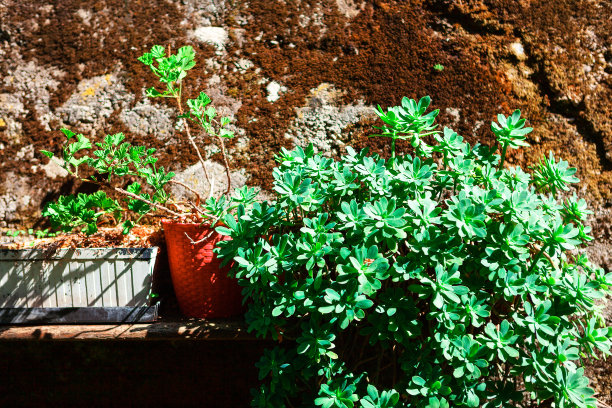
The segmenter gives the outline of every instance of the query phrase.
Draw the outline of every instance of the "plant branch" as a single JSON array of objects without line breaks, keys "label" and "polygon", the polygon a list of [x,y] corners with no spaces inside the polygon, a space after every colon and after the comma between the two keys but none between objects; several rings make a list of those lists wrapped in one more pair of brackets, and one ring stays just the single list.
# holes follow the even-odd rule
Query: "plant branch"
[{"label": "plant branch", "polygon": [[217,222],[219,219],[219,217],[217,217],[212,220],[211,219],[210,228],[211,230],[202,238],[196,241],[194,241],[185,231],[185,235],[193,246],[201,243],[207,240],[216,232],[214,228],[214,226]]},{"label": "plant branch", "polygon": [[225,195],[229,195],[231,188],[231,183],[230,170],[225,147],[224,142],[222,137],[218,136],[220,143],[222,154],[223,157],[227,180],[227,186],[226,190]]},{"label": "plant branch", "polygon": [[202,201],[203,201],[199,193],[195,190],[184,183],[177,180],[172,179],[168,182],[173,183],[179,185],[183,187],[188,190],[197,197],[197,201],[195,205],[195,206],[199,206]]},{"label": "plant branch", "polygon": [[60,164],[66,171],[74,177],[82,182],[86,182],[95,184],[99,186],[109,188],[115,191],[132,198],[143,202],[157,209],[161,210],[179,218],[183,217],[187,214],[180,214],[160,204],[155,203],[148,200],[133,193],[131,193],[121,188],[117,187],[95,180],[89,179],[85,179],[79,176],[74,172],[69,169],[68,165],[61,165],[56,159],[56,163]]},{"label": "plant branch", "polygon": [[211,197],[212,197],[215,183],[215,179],[214,174],[211,175],[209,191],[207,199]]},{"label": "plant branch", "polygon": [[[189,141],[196,152],[206,178],[206,179],[210,184],[210,179],[204,160],[200,151],[191,134],[190,128],[188,122],[186,118],[182,118],[186,131]],[[176,100],[180,115],[184,115],[184,111],[182,107],[180,96],[176,98]]]},{"label": "plant branch", "polygon": [[189,201],[188,200],[187,205],[188,205],[194,209],[198,214],[203,215],[205,214],[203,210],[197,205]]},{"label": "plant branch", "polygon": [[[118,187],[108,186],[116,191],[125,195],[143,202],[153,207],[166,212],[176,217],[181,218],[188,214],[180,214],[171,210],[168,208],[159,204],[154,203],[144,198]],[[95,183],[99,185],[104,185],[99,183]],[[88,181],[90,180],[85,180]]]},{"label": "plant branch", "polygon": [[188,138],[192,146],[196,152],[199,160],[201,164],[207,181],[210,183],[210,178],[203,158],[199,149],[192,136],[191,135],[190,129],[188,123],[185,119],[183,119],[183,123],[184,123]]},{"label": "plant branch", "polygon": [[528,274],[531,274],[537,263],[544,254],[548,246],[549,245],[544,245],[533,259],[532,263],[528,271]]}]

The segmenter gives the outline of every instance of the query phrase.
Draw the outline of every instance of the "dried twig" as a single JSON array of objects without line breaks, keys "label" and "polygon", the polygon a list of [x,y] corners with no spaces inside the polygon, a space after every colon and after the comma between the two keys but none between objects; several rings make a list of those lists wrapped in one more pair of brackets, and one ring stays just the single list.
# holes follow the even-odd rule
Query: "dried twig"
[{"label": "dried twig", "polygon": [[542,247],[538,246],[539,245],[534,245],[534,248],[541,252],[542,254],[550,263],[556,270],[558,272],[560,272],[559,266],[557,262],[554,261],[546,251],[542,251]]},{"label": "dried twig", "polygon": [[196,241],[194,241],[185,231],[185,235],[193,246],[201,243],[209,239],[215,232],[214,226],[215,226],[219,219],[219,217],[215,217],[217,218],[212,219],[210,224],[210,228],[211,230],[202,238]]},{"label": "dried twig", "polygon": [[[164,206],[152,202],[135,194],[129,192],[121,188],[117,187],[111,187],[116,191],[133,198],[143,202],[153,207],[166,212],[178,218],[179,218],[184,216],[188,214],[180,214],[175,212]],[[95,183],[101,185],[101,183]]]},{"label": "dried twig", "polygon": [[196,196],[197,200],[197,201],[194,207],[197,208],[203,200],[198,192],[184,183],[180,181],[172,179],[170,179],[169,182],[172,183],[182,186]]},{"label": "dried twig", "polygon": [[[183,121],[189,141],[196,152],[197,155],[200,162],[207,181],[210,183],[210,179],[204,160],[200,151],[192,136],[187,119],[183,117]],[[182,81],[180,85],[181,87],[181,91],[178,97],[176,97],[177,105],[180,115],[184,115],[184,111],[181,103],[182,85]]]},{"label": "dried twig", "polygon": [[605,403],[598,399],[597,398],[596,405],[597,407],[606,408],[612,408],[611,406]]},{"label": "dried twig", "polygon": [[191,207],[191,208],[195,210],[198,215],[203,215],[205,214],[203,210],[198,206],[195,204],[191,202],[187,202],[187,205]]},{"label": "dried twig", "polygon": [[209,191],[207,198],[207,201],[211,196],[212,198],[215,182],[215,180],[214,173],[211,177]]},{"label": "dried twig", "polygon": [[[203,158],[200,151],[191,134],[189,126],[187,121],[184,117],[183,120],[189,141],[196,152],[199,160],[202,166],[203,171],[205,175],[207,181],[210,183],[210,178]],[[179,110],[182,115],[183,111],[179,101],[178,106],[179,104]]]}]

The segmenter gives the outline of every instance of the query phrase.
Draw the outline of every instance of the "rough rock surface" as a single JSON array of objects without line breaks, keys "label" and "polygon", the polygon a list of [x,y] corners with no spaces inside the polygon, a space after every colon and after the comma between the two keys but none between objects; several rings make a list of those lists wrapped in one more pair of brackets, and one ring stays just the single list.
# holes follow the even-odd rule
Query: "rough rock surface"
[{"label": "rough rock surface", "polygon": [[[190,43],[197,51],[197,63],[186,84],[188,98],[206,90],[222,113],[235,117],[238,137],[228,145],[235,176],[248,184],[270,189],[274,154],[281,148],[313,141],[319,149],[337,156],[347,144],[357,148],[367,146],[382,154],[388,154],[388,143],[369,137],[374,123],[370,107],[397,104],[403,96],[432,95],[433,107],[442,110],[438,122],[452,127],[470,141],[493,142],[489,124],[496,114],[520,108],[536,130],[527,138],[532,147],[512,152],[509,163],[531,165],[550,150],[570,161],[583,181],[577,193],[588,198],[595,211],[593,225],[598,240],[589,251],[604,267],[612,268],[612,102],[612,3],[608,0],[298,0],[194,0],[175,2],[164,0],[63,0],[59,2],[6,0],[0,3],[0,220],[3,226],[15,227],[37,223],[42,204],[58,195],[90,188],[62,178],[39,152],[40,148],[59,152],[62,125],[100,139],[107,133],[124,132],[134,144],[147,144],[159,150],[161,164],[187,177],[196,170],[197,159],[186,140],[183,129],[174,127],[178,110],[168,100],[146,100],[143,89],[154,84],[154,77],[135,59],[155,43],[177,47]],[[202,138],[210,165],[219,164],[219,151]],[[599,382],[603,400],[612,403],[610,382]]]},{"label": "rough rock surface", "polygon": [[305,107],[296,108],[296,116],[284,135],[294,144],[304,147],[312,143],[317,151],[323,153],[327,156],[338,156],[348,141],[347,135],[344,131],[347,127],[364,119],[370,119],[376,117],[373,106],[366,106],[359,100],[356,104],[344,105],[336,103],[342,95],[332,84],[324,83],[311,90],[307,98]]},{"label": "rough rock surface", "polygon": [[[226,192],[227,188],[227,177],[224,166],[219,163],[211,161],[205,161],[206,168],[210,182],[206,178],[202,169],[202,165],[197,163],[176,174],[176,180],[177,180],[189,186],[198,193],[204,201],[208,196],[218,197]],[[237,188],[244,186],[246,182],[245,170],[240,169],[230,172],[232,187],[231,193]],[[193,194],[180,185],[174,185],[170,187],[172,195],[181,199],[188,199],[193,198]],[[211,184],[212,186],[212,195],[211,192]]]}]

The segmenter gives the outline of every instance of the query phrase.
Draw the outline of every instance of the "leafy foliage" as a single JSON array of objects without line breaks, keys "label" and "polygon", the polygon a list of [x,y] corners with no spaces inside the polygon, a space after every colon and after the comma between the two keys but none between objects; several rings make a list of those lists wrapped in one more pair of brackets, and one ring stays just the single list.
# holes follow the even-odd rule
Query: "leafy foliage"
[{"label": "leafy foliage", "polygon": [[192,47],[188,46],[181,47],[176,54],[172,54],[166,55],[165,48],[159,45],[154,45],[149,53],[144,53],[138,60],[149,67],[162,83],[166,83],[167,89],[162,92],[157,91],[154,87],[147,89],[147,96],[153,97],[157,97],[161,96],[166,97],[175,97],[179,95],[181,91],[181,81],[187,76],[187,71],[195,66],[195,53]]},{"label": "leafy foliage", "polygon": [[[215,120],[217,113],[215,108],[209,105],[212,101],[204,92],[200,92],[196,99],[187,99],[186,104],[189,109],[184,112],[181,105],[182,91],[182,79],[186,77],[187,71],[195,66],[195,52],[191,46],[180,47],[177,54],[167,54],[161,45],[154,45],[149,53],[145,53],[137,59],[150,68],[160,81],[166,85],[166,89],[161,92],[152,87],[147,90],[147,97],[169,97],[177,99],[180,112],[179,118],[184,118],[204,129],[208,135],[223,138],[232,138],[235,134],[228,127],[232,120],[228,117],[222,117],[219,122]],[[218,130],[214,128],[218,124]]]},{"label": "leafy foliage", "polygon": [[[48,238],[56,236],[58,234],[51,232],[49,228],[42,230],[37,230],[30,228],[26,230],[15,230],[5,231],[5,236],[14,238],[20,235],[28,235],[33,236],[38,239],[44,238]],[[34,243],[31,244],[34,245]]]},{"label": "leafy foliage", "polygon": [[235,216],[227,215],[218,231],[233,238],[220,243],[218,251],[226,263],[234,261],[233,272],[249,300],[248,329],[260,336],[285,341],[266,353],[258,365],[263,385],[254,394],[254,407],[314,406],[323,407],[513,407],[518,406],[595,407],[594,395],[581,366],[585,359],[610,354],[612,329],[604,327],[595,303],[610,293],[612,275],[591,264],[580,249],[590,238],[584,222],[589,212],[583,199],[558,197],[558,193],[577,180],[566,162],[557,162],[551,157],[530,174],[516,167],[504,167],[498,151],[523,146],[528,130],[518,111],[491,126],[498,141],[497,147],[471,146],[452,130],[434,131],[436,111],[425,113],[430,101],[427,96],[418,102],[405,98],[400,106],[379,111],[384,137],[410,139],[417,155],[394,155],[388,160],[347,147],[346,155],[335,161],[314,153],[313,147],[283,150],[276,156],[280,166],[274,171],[276,201],[239,205]]},{"label": "leafy foliage", "polygon": [[435,110],[428,113],[425,113],[431,102],[431,98],[427,96],[420,99],[418,103],[414,100],[404,97],[400,106],[390,107],[385,113],[379,105],[377,114],[386,125],[378,129],[383,130],[382,134],[372,136],[381,136],[390,137],[392,141],[392,157],[395,157],[395,141],[399,139],[402,140],[409,140],[419,155],[428,156],[432,153],[432,148],[420,138],[437,132],[433,131],[438,125],[434,125],[435,119],[439,113],[439,110]]},{"label": "leafy foliage", "polygon": [[59,228],[68,233],[77,227],[84,226],[82,231],[88,234],[92,234],[98,231],[97,223],[100,216],[107,214],[113,214],[118,217],[120,216],[121,207],[117,201],[107,197],[105,192],[99,191],[92,194],[86,194],[80,193],[77,195],[62,196],[55,202],[47,204],[43,212],[43,216],[49,217],[52,228]]},{"label": "leafy foliage", "polygon": [[[141,178],[153,193],[144,193],[140,183],[134,182],[127,187],[126,191],[131,194],[126,200],[128,210],[132,211],[140,219],[152,210],[150,205],[138,199],[141,198],[153,203],[165,203],[168,199],[164,187],[174,176],[174,172],[168,172],[162,167],[155,166],[158,159],[153,156],[155,149],[132,145],[124,141],[125,136],[121,133],[106,136],[103,141],[92,146],[91,142],[81,134],[75,134],[67,129],[61,129],[68,141],[63,147],[62,160],[58,162],[68,173],[78,176],[82,167],[86,167],[91,174],[88,179],[96,183],[105,182],[110,185],[115,177]],[[55,202],[47,203],[41,215],[49,218],[53,228],[59,228],[66,232],[85,224],[84,233],[93,234],[98,230],[97,226],[102,216],[111,214],[116,221],[120,221],[126,209],[117,201],[108,197],[103,190],[90,194],[80,193],[76,196],[62,196]],[[123,224],[125,234],[136,224],[128,218]],[[45,152],[48,157],[53,158],[53,153]]]},{"label": "leafy foliage", "polygon": [[224,138],[234,138],[234,133],[227,128],[231,121],[230,117],[222,117],[218,124],[220,129],[216,130],[214,125],[216,122],[217,113],[215,108],[209,105],[211,102],[210,98],[202,91],[196,99],[188,99],[187,102],[189,109],[186,113],[180,116],[181,118],[185,118],[195,123],[205,130],[209,135]]},{"label": "leafy foliage", "polygon": [[[153,211],[162,210],[176,218],[214,222],[234,208],[234,198],[222,197],[218,199],[211,197],[213,182],[209,180],[211,191],[208,197],[190,204],[181,214],[163,206],[170,200],[165,188],[168,183],[173,182],[174,173],[156,165],[155,149],[144,146],[133,146],[126,141],[123,133],[106,135],[102,142],[93,143],[86,137],[67,129],[61,129],[67,139],[59,158],[51,151],[41,150],[42,154],[55,161],[71,175],[79,180],[95,184],[102,189],[94,194],[80,194],[76,196],[61,196],[58,201],[46,205],[42,215],[49,217],[53,227],[68,231],[84,225],[83,231],[88,234],[96,232],[98,223],[110,216],[117,221],[123,219],[123,233],[127,234],[141,218]],[[208,134],[220,140],[228,181],[226,195],[229,197],[231,182],[223,139],[233,137],[234,133],[230,129],[231,118],[223,117],[217,123],[215,107],[210,106],[211,99],[202,92],[197,98],[185,101],[190,110],[184,112],[182,104],[183,79],[187,76],[187,72],[195,66],[195,52],[191,46],[180,47],[175,55],[156,44],[150,52],[143,54],[138,60],[149,67],[166,89],[159,91],[152,87],[145,93],[150,97],[166,97],[176,99],[180,118],[197,124]],[[238,189],[235,203],[250,204],[256,196],[252,189]],[[121,203],[107,197],[104,190],[110,190],[125,197]],[[202,155],[189,132],[188,124],[184,122],[191,143],[203,164]],[[116,186],[123,184],[120,179],[129,180],[126,189]],[[174,208],[178,207],[176,203],[172,203]],[[194,191],[178,181],[184,187]]]}]

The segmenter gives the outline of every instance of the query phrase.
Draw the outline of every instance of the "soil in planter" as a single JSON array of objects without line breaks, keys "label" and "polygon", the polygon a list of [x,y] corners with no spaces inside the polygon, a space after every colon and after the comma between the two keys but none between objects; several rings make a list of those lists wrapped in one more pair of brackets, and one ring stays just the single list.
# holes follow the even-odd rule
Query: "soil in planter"
[{"label": "soil in planter", "polygon": [[83,233],[79,233],[61,234],[55,237],[36,239],[26,237],[4,246],[8,249],[22,249],[33,248],[37,249],[84,248],[98,248],[117,247],[126,248],[149,247],[156,246],[161,248],[165,246],[163,232],[160,227],[154,226],[138,226],[133,228],[130,234],[124,235],[120,227],[108,228],[100,228],[98,232],[89,236]]}]

